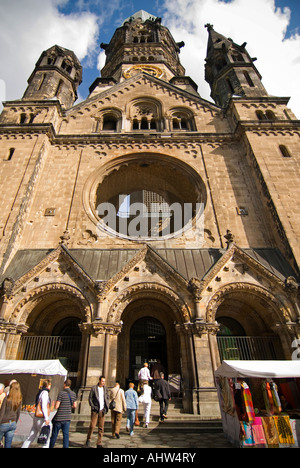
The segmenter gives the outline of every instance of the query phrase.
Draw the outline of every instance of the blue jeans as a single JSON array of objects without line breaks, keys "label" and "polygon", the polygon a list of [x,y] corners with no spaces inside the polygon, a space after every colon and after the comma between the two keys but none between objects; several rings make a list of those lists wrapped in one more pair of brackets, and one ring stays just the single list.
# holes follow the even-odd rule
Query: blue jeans
[{"label": "blue jeans", "polygon": [[5,439],[5,448],[11,448],[12,442],[16,428],[17,425],[15,421],[12,422],[0,424],[0,440],[2,440],[3,435]]},{"label": "blue jeans", "polygon": [[66,421],[57,421],[53,420],[52,423],[53,425],[51,438],[50,440],[50,444],[49,448],[53,448],[55,444],[58,434],[61,428],[63,435],[63,448],[69,448],[69,434],[70,420]]},{"label": "blue jeans", "polygon": [[129,430],[131,436],[133,433],[133,431],[135,419],[136,409],[133,409],[127,408],[127,426]]}]

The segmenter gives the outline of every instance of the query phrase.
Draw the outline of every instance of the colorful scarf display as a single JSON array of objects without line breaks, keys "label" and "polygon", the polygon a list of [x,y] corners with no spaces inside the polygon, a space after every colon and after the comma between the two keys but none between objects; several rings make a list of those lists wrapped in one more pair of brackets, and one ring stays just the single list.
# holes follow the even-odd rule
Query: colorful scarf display
[{"label": "colorful scarf display", "polygon": [[256,416],[252,425],[253,431],[253,436],[255,441],[255,445],[258,447],[262,448],[266,447],[267,444],[265,435],[263,427],[261,418]]},{"label": "colorful scarf display", "polygon": [[279,448],[279,439],[275,423],[272,416],[267,416],[269,417],[262,417],[261,419],[268,448]]},{"label": "colorful scarf display", "polygon": [[290,421],[289,416],[273,416],[273,417],[276,427],[278,434],[279,440],[279,444],[286,445],[291,446],[289,445],[294,445],[295,441],[294,440],[292,429],[290,423]]},{"label": "colorful scarf display", "polygon": [[244,447],[255,446],[255,442],[254,437],[252,425],[244,421],[242,422],[240,422],[241,428],[242,438],[241,436],[242,444]]},{"label": "colorful scarf display", "polygon": [[247,382],[242,382],[241,387],[242,385],[243,393],[242,391],[244,401],[245,409],[247,416],[248,421],[251,425],[254,421],[255,417],[255,413],[253,404],[252,397],[249,387],[246,383]]},{"label": "colorful scarf display", "polygon": [[271,414],[278,414],[282,411],[280,399],[278,394],[278,390],[277,386],[273,381],[269,382],[270,381],[265,381],[262,385],[262,390],[265,403],[266,410]]}]

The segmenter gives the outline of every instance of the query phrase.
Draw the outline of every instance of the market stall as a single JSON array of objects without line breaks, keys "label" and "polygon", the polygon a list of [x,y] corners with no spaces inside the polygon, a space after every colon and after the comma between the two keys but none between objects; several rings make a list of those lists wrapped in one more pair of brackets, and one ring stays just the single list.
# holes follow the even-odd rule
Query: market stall
[{"label": "market stall", "polygon": [[293,361],[223,361],[222,365],[215,371],[215,375],[219,399],[224,434],[234,446],[271,448],[278,447],[300,447],[300,360]]},{"label": "market stall", "polygon": [[14,440],[23,440],[28,434],[32,425],[32,420],[35,409],[35,399],[39,389],[42,379],[51,379],[51,385],[50,396],[51,400],[55,400],[58,394],[63,388],[63,384],[67,377],[67,371],[58,360],[0,360],[0,382],[6,384],[12,380],[16,380],[20,383],[23,399],[23,405],[14,438]]}]

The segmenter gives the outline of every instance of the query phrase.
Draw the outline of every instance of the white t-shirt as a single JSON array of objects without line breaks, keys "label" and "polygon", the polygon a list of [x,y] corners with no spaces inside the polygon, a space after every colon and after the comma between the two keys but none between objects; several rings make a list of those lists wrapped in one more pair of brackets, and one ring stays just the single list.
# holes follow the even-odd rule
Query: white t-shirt
[{"label": "white t-shirt", "polygon": [[103,387],[99,387],[98,385],[98,396],[100,404],[100,410],[101,412],[104,408],[104,391]]}]

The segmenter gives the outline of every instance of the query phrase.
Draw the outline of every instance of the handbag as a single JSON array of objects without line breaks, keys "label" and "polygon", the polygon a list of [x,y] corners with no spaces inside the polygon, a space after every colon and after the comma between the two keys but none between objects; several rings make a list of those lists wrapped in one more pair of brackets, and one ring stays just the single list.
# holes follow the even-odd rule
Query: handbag
[{"label": "handbag", "polygon": [[118,391],[114,398],[112,400],[109,405],[109,409],[112,410],[114,410],[116,406],[115,399],[117,396],[119,392],[119,388]]},{"label": "handbag", "polygon": [[44,424],[41,429],[37,442],[42,445],[44,445],[46,444],[50,434],[50,425],[46,425]]}]

